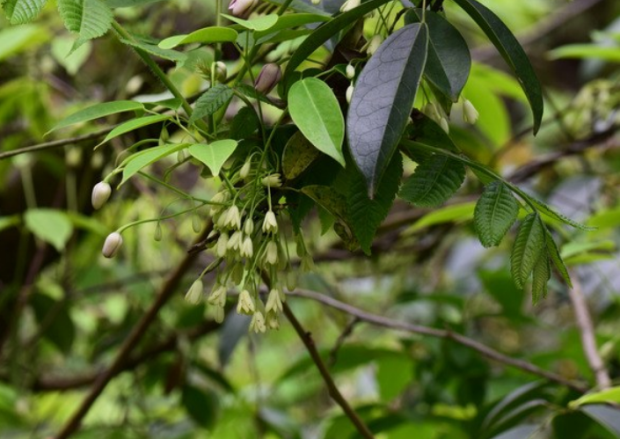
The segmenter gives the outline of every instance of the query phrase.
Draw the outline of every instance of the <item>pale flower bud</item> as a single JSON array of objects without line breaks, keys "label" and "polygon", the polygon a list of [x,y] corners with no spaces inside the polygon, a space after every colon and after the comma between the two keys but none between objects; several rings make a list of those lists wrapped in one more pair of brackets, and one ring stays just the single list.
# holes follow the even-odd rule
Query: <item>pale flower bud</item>
[{"label": "pale flower bud", "polygon": [[249,158],[244,164],[241,169],[239,174],[241,178],[241,179],[246,180],[251,170],[251,161]]},{"label": "pale flower bud", "polygon": [[297,275],[294,271],[290,270],[286,275],[286,286],[288,290],[288,291],[292,292],[293,291],[297,288],[297,281],[298,283]]},{"label": "pale flower bud", "polygon": [[198,304],[202,298],[203,288],[203,284],[201,279],[196,279],[193,283],[188,291],[185,296],[186,301],[192,304]]},{"label": "pale flower bud", "polygon": [[354,90],[354,86],[352,85],[351,85],[347,88],[346,93],[346,102],[350,104],[353,94]]},{"label": "pale flower bud", "polygon": [[223,82],[226,80],[227,76],[227,68],[226,66],[223,62],[219,61],[215,63],[214,69],[215,73],[215,77],[214,79],[218,82]]},{"label": "pale flower bud", "polygon": [[195,233],[199,233],[201,231],[202,227],[200,220],[200,219],[197,214],[194,214],[192,217],[192,226],[193,230]]},{"label": "pale flower bud", "polygon": [[244,289],[240,294],[238,299],[237,312],[241,314],[245,314],[249,315],[254,313],[255,309],[255,303],[248,290]]},{"label": "pale flower bud", "polygon": [[353,9],[357,7],[361,4],[361,0],[348,0],[340,7],[341,12],[346,12]]},{"label": "pale flower bud", "polygon": [[209,297],[207,302],[218,307],[224,307],[226,303],[226,299],[227,291],[226,287],[220,286],[213,290]]},{"label": "pale flower bud", "polygon": [[276,217],[273,211],[269,210],[265,216],[262,227],[262,231],[265,233],[269,233],[271,232],[276,233],[278,229],[278,225],[277,222]]},{"label": "pale flower bud", "polygon": [[251,239],[248,235],[243,241],[240,248],[240,255],[243,257],[251,258],[253,254],[253,244]]},{"label": "pale flower bud", "polygon": [[252,330],[256,333],[262,332],[261,333],[267,332],[266,331],[267,327],[266,329],[265,320],[263,315],[260,311],[256,311],[253,315],[252,319],[250,323],[250,330]]},{"label": "pale flower bud", "polygon": [[244,226],[244,233],[249,236],[250,236],[253,234],[254,230],[254,223],[252,219],[250,218],[249,218],[245,221]]},{"label": "pale flower bud", "polygon": [[479,116],[479,113],[474,106],[469,100],[465,99],[463,105],[463,118],[466,123],[475,124]]},{"label": "pale flower bud", "polygon": [[229,242],[229,235],[226,233],[222,233],[219,238],[217,242],[216,251],[217,256],[221,258],[222,258],[226,255],[228,240]]},{"label": "pale flower bud", "polygon": [[274,313],[268,313],[267,316],[267,326],[271,329],[278,330],[280,326],[279,325],[279,321],[278,314]]},{"label": "pale flower bud", "polygon": [[266,94],[272,90],[282,77],[282,73],[280,68],[278,64],[272,63],[268,63],[263,66],[254,84],[255,88],[259,93]]},{"label": "pale flower bud", "polygon": [[275,313],[282,312],[283,308],[282,303],[280,299],[280,292],[276,289],[271,289],[270,293],[269,293],[265,309],[268,314],[271,310]]},{"label": "pale flower bud", "polygon": [[321,0],[311,0],[311,3],[316,6],[320,4],[321,2]]},{"label": "pale flower bud", "polygon": [[154,240],[158,242],[161,241],[162,237],[162,229],[161,224],[159,221],[156,226],[155,232],[154,235]]},{"label": "pale flower bud", "polygon": [[255,4],[256,0],[232,0],[230,3],[228,8],[232,15],[234,16],[243,18],[249,15],[249,13],[254,4]]},{"label": "pale flower bud", "polygon": [[277,173],[276,174],[272,174],[265,177],[261,180],[262,185],[266,187],[281,187],[282,183],[281,180],[280,175],[281,174]]},{"label": "pale flower bud", "polygon": [[268,264],[275,265],[278,261],[278,251],[277,244],[273,241],[269,241],[266,246],[265,253],[265,260]]},{"label": "pale flower bud", "polygon": [[108,200],[111,194],[111,186],[107,182],[103,181],[96,184],[93,188],[91,198],[92,203],[93,207],[97,210],[101,208]]},{"label": "pale flower bud", "polygon": [[224,213],[225,217],[225,221],[224,223],[225,227],[228,227],[237,229],[241,229],[241,216],[238,208],[235,204]]},{"label": "pale flower bud", "polygon": [[373,36],[368,45],[367,50],[366,50],[368,55],[372,56],[377,50],[381,45],[383,42],[383,37],[380,35],[377,35]]},{"label": "pale flower bud", "polygon": [[229,250],[239,250],[242,243],[243,235],[241,231],[235,231],[231,236],[229,240],[228,239],[227,248]]},{"label": "pale flower bud", "polygon": [[449,126],[447,118],[443,117],[442,117],[439,122],[440,127],[447,133],[449,133]]},{"label": "pale flower bud", "polygon": [[437,122],[438,123],[440,123],[441,117],[434,103],[428,102],[422,109],[422,113],[423,113],[431,119]]},{"label": "pale flower bud", "polygon": [[224,308],[222,307],[215,307],[214,310],[214,320],[218,323],[222,323],[224,320]]},{"label": "pale flower bud", "polygon": [[346,77],[349,79],[353,79],[355,75],[356,71],[354,66],[352,64],[348,64],[346,68]]},{"label": "pale flower bud", "polygon": [[114,233],[109,234],[106,239],[103,246],[102,252],[103,256],[107,258],[111,258],[115,256],[119,249],[122,245],[123,241],[121,234],[117,232],[112,232]]}]

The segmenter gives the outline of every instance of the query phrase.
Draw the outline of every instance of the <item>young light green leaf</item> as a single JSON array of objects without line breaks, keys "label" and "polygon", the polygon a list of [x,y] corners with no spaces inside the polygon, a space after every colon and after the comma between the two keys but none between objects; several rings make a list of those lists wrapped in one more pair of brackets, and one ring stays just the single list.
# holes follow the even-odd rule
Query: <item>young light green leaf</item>
[{"label": "young light green leaf", "polygon": [[548,290],[547,285],[551,275],[551,264],[546,249],[544,249],[535,265],[533,270],[532,291],[532,301],[535,306],[540,300],[545,298]]},{"label": "young light green leaf", "polygon": [[499,244],[517,218],[519,206],[510,189],[502,181],[494,181],[485,187],[484,191],[477,203],[474,218],[474,228],[483,246],[488,247],[499,245]]},{"label": "young light green leaf", "polygon": [[64,212],[57,210],[45,208],[38,208],[36,209],[29,209],[25,212],[24,217],[25,225],[35,236],[43,241],[52,245],[59,252],[63,250],[73,231],[72,223]]},{"label": "young light green leaf", "polygon": [[551,59],[575,58],[598,59],[609,62],[620,63],[620,51],[617,46],[607,47],[594,44],[575,44],[573,45],[566,45],[550,51],[549,55]]},{"label": "young light green leaf", "polygon": [[226,104],[231,99],[234,91],[229,87],[223,84],[218,84],[208,90],[199,97],[196,103],[193,114],[190,119],[190,124],[202,118],[213,114]]},{"label": "young light green leaf", "polygon": [[111,131],[106,137],[97,147],[105,143],[114,138],[135,130],[142,127],[161,122],[165,121],[170,119],[170,116],[161,114],[163,115],[153,115],[135,119],[132,119],[118,126]]},{"label": "young light green leaf", "polygon": [[230,139],[225,139],[216,141],[210,144],[195,144],[189,147],[189,153],[194,157],[206,165],[211,171],[214,176],[218,175],[223,165],[233,153],[238,145],[237,141]]},{"label": "young light green leaf", "polygon": [[337,100],[330,87],[320,80],[310,77],[297,82],[290,88],[288,99],[290,116],[304,135],[317,149],[336,160],[344,167],[345,162],[342,150],[342,146],[344,139],[344,119]]},{"label": "young light green leaf", "polygon": [[188,144],[167,144],[164,145],[148,149],[135,154],[127,158],[123,163],[123,177],[119,185],[120,186],[126,182],[130,178],[145,167],[170,155],[182,149],[187,148]]},{"label": "young light green leaf", "polygon": [[532,213],[523,220],[513,246],[511,257],[511,273],[517,287],[523,288],[541,254],[545,251],[545,228],[538,214]]},{"label": "young light green leaf", "polygon": [[347,117],[347,135],[352,156],[365,179],[370,197],[374,196],[381,178],[396,148],[408,121],[410,113],[425,66],[428,42],[428,31],[426,25],[415,23],[403,27],[388,37],[374,54],[361,72],[355,86]]},{"label": "young light green leaf", "polygon": [[114,101],[94,105],[83,110],[77,112],[62,120],[53,127],[47,134],[51,133],[52,131],[67,127],[71,125],[88,121],[119,113],[130,111],[136,111],[143,110],[144,108],[143,104],[135,101]]},{"label": "young light green leaf", "polygon": [[49,34],[45,27],[33,24],[25,24],[20,26],[10,27],[0,30],[0,61],[1,61],[19,52],[47,41],[49,40]]},{"label": "young light green leaf", "polygon": [[111,26],[113,18],[113,14],[109,6],[103,0],[58,0],[58,8],[66,28],[70,31],[79,34],[78,38],[75,43],[74,50],[87,40],[96,38],[105,34]]},{"label": "young light green leaf", "polygon": [[300,175],[319,157],[320,153],[304,136],[301,132],[297,131],[289,140],[284,149],[282,159],[282,170],[287,180],[292,180],[296,178]]},{"label": "young light green leaf", "polygon": [[572,284],[568,270],[561,256],[558,248],[554,240],[549,231],[545,227],[545,238],[546,248],[550,259],[553,264],[558,271],[562,278],[568,286],[572,288]]},{"label": "young light green leaf", "polygon": [[281,30],[287,30],[313,23],[325,22],[330,20],[329,16],[310,13],[295,13],[291,14],[286,14],[278,17],[276,24],[275,24],[265,31],[256,31],[255,38],[257,39]]},{"label": "young light green leaf", "polygon": [[422,217],[410,226],[403,232],[403,236],[407,236],[431,226],[452,222],[459,223],[471,220],[474,216],[474,212],[476,204],[475,202],[468,202],[464,203],[446,206],[432,211]]},{"label": "young light green leaf", "polygon": [[179,45],[194,43],[209,44],[225,42],[235,42],[239,34],[233,29],[225,27],[212,26],[195,31],[187,35],[178,35],[167,38],[161,41],[158,45],[159,48],[164,49],[171,49]]},{"label": "young light green leaf", "polygon": [[225,14],[220,14],[229,20],[234,22],[247,29],[258,31],[265,31],[273,27],[277,23],[279,15],[275,14],[272,14],[261,16],[247,20]]},{"label": "young light green leaf", "polygon": [[422,163],[418,165],[413,175],[408,178],[404,184],[400,192],[399,197],[413,204],[424,207],[434,207],[448,200],[459,188],[463,182],[465,177],[465,168],[463,164],[446,156],[437,154]]},{"label": "young light green leaf", "polygon": [[476,22],[495,46],[517,77],[529,101],[533,114],[535,134],[540,127],[543,113],[543,101],[540,83],[531,65],[527,56],[518,41],[504,23],[488,8],[475,0],[455,0],[458,5]]},{"label": "young light green leaf", "polygon": [[363,251],[367,254],[371,254],[371,246],[377,229],[389,212],[400,186],[403,169],[401,155],[397,153],[393,157],[384,175],[379,184],[375,197],[370,200],[365,189],[365,179],[354,169],[350,170],[356,174],[350,186],[347,207],[348,222]]},{"label": "young light green leaf", "polygon": [[39,13],[45,4],[45,0],[6,0],[2,2],[2,8],[10,24],[15,25],[23,24],[31,22]]},{"label": "young light green leaf", "polygon": [[446,96],[454,102],[458,100],[461,92],[467,81],[471,67],[471,57],[469,49],[463,37],[445,18],[431,11],[427,11],[423,15],[422,9],[416,8],[406,14],[405,19],[407,23],[421,22],[424,15],[429,32],[428,56],[424,73],[425,77]]},{"label": "young light green leaf", "polygon": [[592,393],[587,394],[583,396],[576,400],[570,402],[569,405],[570,408],[574,409],[582,405],[589,404],[603,403],[606,404],[620,404],[620,386],[618,386]]}]

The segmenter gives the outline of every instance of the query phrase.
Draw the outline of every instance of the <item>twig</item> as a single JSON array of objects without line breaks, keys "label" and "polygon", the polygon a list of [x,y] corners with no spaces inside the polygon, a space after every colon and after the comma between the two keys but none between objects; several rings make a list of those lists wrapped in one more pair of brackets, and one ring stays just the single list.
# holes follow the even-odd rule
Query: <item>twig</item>
[{"label": "twig", "polygon": [[610,388],[611,384],[611,380],[600,355],[597,348],[594,329],[592,321],[579,279],[575,273],[571,273],[573,288],[569,288],[569,296],[572,303],[581,338],[583,350],[589,365],[594,374],[597,385],[600,389]]},{"label": "twig", "polygon": [[329,358],[328,363],[331,368],[336,364],[338,353],[340,349],[348,337],[352,334],[355,327],[360,321],[360,319],[354,316],[347,324],[337,339],[334,345],[329,354]]},{"label": "twig", "polygon": [[[158,312],[170,299],[176,291],[177,286],[184,275],[192,265],[198,254],[187,254],[172,273],[166,279],[153,303],[137,324],[133,328],[127,339],[126,339],[112,363],[104,372],[99,375],[85,399],[55,437],[55,439],[65,439],[69,437],[79,429],[81,422],[106,386],[122,367],[157,316]],[[212,228],[211,223],[202,233],[198,240],[204,239]]]},{"label": "twig", "polygon": [[397,321],[378,315],[372,314],[319,293],[311,291],[299,289],[287,294],[316,301],[356,317],[362,320],[375,325],[402,331],[423,335],[452,340],[458,343],[478,352],[484,356],[493,360],[516,368],[526,372],[566,386],[582,393],[588,391],[586,387],[578,383],[573,382],[557,374],[544,370],[533,364],[526,361],[512,358],[465,336],[449,331]]},{"label": "twig", "polygon": [[284,303],[283,306],[284,313],[292,325],[304,344],[321,375],[327,387],[329,394],[336,403],[340,406],[347,416],[355,426],[361,436],[367,439],[374,439],[374,437],[368,428],[342,395],[335,384],[326,366],[317,350],[310,333],[306,332],[292,312],[288,304]]}]

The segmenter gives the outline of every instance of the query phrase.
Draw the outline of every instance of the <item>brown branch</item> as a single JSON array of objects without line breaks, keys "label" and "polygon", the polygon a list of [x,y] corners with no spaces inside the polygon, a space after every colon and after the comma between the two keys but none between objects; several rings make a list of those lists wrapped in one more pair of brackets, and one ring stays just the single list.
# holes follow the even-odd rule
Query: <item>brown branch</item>
[{"label": "brown branch", "polygon": [[338,389],[319,353],[316,347],[313,339],[310,333],[306,332],[292,312],[288,304],[283,303],[284,313],[289,320],[305,346],[322,377],[327,387],[329,394],[336,403],[341,407],[345,414],[352,422],[363,438],[370,439],[374,439],[373,435],[365,424],[344,398]]},{"label": "brown branch", "polygon": [[583,350],[589,365],[594,374],[597,385],[600,389],[611,388],[611,381],[602,359],[598,351],[595,337],[595,333],[592,321],[579,279],[574,273],[571,273],[573,288],[569,288],[569,295],[574,311],[577,325],[580,333]]},{"label": "brown branch", "polygon": [[[55,439],[65,439],[69,437],[79,429],[82,420],[107,385],[123,366],[150,326],[155,320],[159,311],[171,298],[177,290],[176,288],[197,257],[197,254],[187,254],[175,269],[167,278],[161,288],[155,300],[147,311],[133,328],[128,337],[122,345],[111,365],[97,377],[89,393],[78,408],[55,437]],[[203,230],[198,240],[204,239],[212,229],[211,224]]]},{"label": "brown branch", "polygon": [[509,357],[485,345],[467,337],[448,330],[444,330],[397,321],[381,316],[367,312],[322,294],[306,290],[297,290],[287,294],[313,300],[334,308],[372,324],[396,330],[451,340],[478,352],[488,358],[498,362],[563,385],[580,392],[584,393],[588,389],[581,384],[573,382],[555,373],[542,369],[535,365],[526,361]]}]

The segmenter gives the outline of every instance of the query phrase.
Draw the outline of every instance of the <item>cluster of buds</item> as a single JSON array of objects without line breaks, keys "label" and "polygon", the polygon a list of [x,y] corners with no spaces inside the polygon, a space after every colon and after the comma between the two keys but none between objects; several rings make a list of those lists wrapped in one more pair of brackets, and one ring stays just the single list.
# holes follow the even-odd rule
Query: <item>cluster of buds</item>
[{"label": "cluster of buds", "polygon": [[260,93],[264,94],[268,94],[275,86],[279,82],[282,77],[282,73],[281,69],[279,65],[275,63],[268,63],[264,65],[256,78],[254,86],[256,90]]},{"label": "cluster of buds", "polygon": [[433,103],[429,102],[422,108],[422,112],[431,119],[435,121],[446,133],[449,133],[449,128],[448,117],[440,106]]}]

